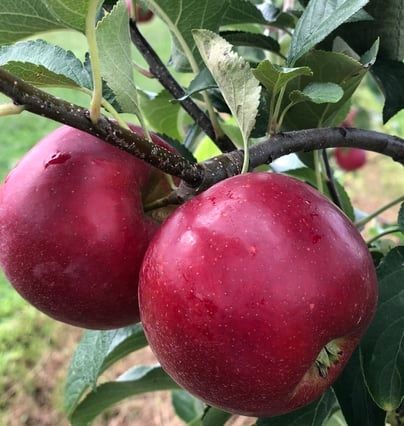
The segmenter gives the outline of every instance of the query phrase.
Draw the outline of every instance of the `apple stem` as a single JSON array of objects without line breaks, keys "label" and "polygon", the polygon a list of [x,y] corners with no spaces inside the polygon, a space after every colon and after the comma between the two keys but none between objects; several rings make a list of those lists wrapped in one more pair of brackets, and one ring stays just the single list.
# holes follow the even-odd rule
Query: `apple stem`
[{"label": "apple stem", "polygon": [[99,51],[96,36],[96,29],[95,25],[99,2],[99,0],[90,0],[86,21],[86,33],[91,61],[92,74],[94,87],[92,100],[90,106],[90,116],[91,120],[95,125],[98,121],[101,113],[102,91],[102,76],[101,78]]},{"label": "apple stem", "polygon": [[9,104],[4,104],[0,105],[0,117],[12,115],[17,115],[24,111],[24,106],[13,104],[15,103],[7,103]]}]

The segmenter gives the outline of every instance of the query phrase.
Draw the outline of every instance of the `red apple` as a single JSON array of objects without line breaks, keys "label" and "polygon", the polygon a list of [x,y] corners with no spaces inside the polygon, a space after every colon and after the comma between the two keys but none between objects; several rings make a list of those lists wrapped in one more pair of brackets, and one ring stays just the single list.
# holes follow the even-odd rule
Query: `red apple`
[{"label": "red apple", "polygon": [[180,207],[162,226],[150,244],[144,259],[140,277],[139,296],[141,318],[151,347],[164,368],[181,386],[207,403],[233,413],[252,416],[274,416],[294,410],[318,398],[340,374],[374,315],[377,299],[377,288],[375,270],[366,245],[358,232],[346,216],[318,192],[300,181],[279,174],[255,173],[233,177],[218,184]]},{"label": "red apple", "polygon": [[367,161],[367,154],[364,150],[356,148],[340,148],[335,148],[335,157],[336,161],[340,168],[346,171],[354,171],[359,169],[365,165]]},{"label": "red apple", "polygon": [[[64,126],[50,134],[33,148],[7,177],[0,196],[0,263],[11,283],[22,296],[41,311],[58,320],[85,328],[102,329],[116,328],[137,322],[139,318],[137,294],[138,274],[144,254],[151,237],[158,227],[157,223],[145,216],[141,198],[155,191],[162,181],[162,174],[138,159],[86,133]],[[167,146],[159,137],[153,136],[154,142]],[[140,128],[133,126],[135,133],[144,134]]]}]

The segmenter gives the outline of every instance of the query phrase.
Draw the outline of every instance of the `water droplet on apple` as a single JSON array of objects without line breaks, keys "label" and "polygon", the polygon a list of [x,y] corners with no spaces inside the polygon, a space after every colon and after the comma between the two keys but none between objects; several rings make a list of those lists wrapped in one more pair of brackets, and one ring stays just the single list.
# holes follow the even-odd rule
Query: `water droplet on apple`
[{"label": "water droplet on apple", "polygon": [[257,250],[256,246],[251,246],[249,249],[249,254],[254,257],[256,255],[257,251]]},{"label": "water droplet on apple", "polygon": [[56,152],[58,153],[53,154],[49,160],[45,163],[45,169],[47,169],[50,165],[61,164],[65,163],[67,161],[71,158],[71,155],[67,153]]},{"label": "water droplet on apple", "polygon": [[313,236],[312,239],[313,244],[317,244],[322,238],[322,236],[317,234]]}]

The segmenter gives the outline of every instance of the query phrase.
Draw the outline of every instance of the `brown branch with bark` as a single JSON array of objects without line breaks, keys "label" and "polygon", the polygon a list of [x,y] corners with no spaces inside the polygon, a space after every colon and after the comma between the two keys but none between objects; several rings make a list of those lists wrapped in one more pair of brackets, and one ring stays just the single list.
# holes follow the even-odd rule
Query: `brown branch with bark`
[{"label": "brown branch with bark", "polygon": [[199,108],[197,104],[189,97],[183,98],[187,94],[180,84],[176,81],[152,47],[140,32],[135,22],[131,19],[130,24],[130,30],[132,41],[147,62],[151,73],[160,83],[180,104],[183,108],[191,117],[200,128],[218,147],[221,151],[226,152],[232,151],[236,148],[232,141],[227,136],[217,137],[213,126],[207,114]]},{"label": "brown branch with bark", "polygon": [[[91,122],[88,110],[57,98],[46,92],[34,87],[0,68],[0,91],[12,99],[15,104],[24,106],[25,110],[71,126],[100,138],[171,175],[181,178],[183,182],[175,195],[170,198],[181,202],[225,179],[240,173],[243,165],[244,154],[242,150],[237,150],[218,156],[199,164],[193,164],[181,156],[152,143],[136,134],[121,127],[113,121],[103,116],[96,125]],[[404,165],[404,140],[397,137],[377,132],[351,128],[324,128],[304,130],[277,134],[268,140],[254,145],[250,148],[250,170],[260,165],[269,163],[285,155],[335,147],[356,147],[386,155]]]},{"label": "brown branch with bark", "polygon": [[181,156],[167,150],[128,130],[121,127],[116,123],[102,115],[96,125],[91,122],[88,110],[79,106],[57,98],[48,93],[37,88],[12,75],[0,67],[0,91],[9,97],[18,105],[23,105],[25,110],[86,132],[122,149],[171,175],[178,177],[192,185],[197,184],[203,179],[203,170],[197,165],[191,163]]}]

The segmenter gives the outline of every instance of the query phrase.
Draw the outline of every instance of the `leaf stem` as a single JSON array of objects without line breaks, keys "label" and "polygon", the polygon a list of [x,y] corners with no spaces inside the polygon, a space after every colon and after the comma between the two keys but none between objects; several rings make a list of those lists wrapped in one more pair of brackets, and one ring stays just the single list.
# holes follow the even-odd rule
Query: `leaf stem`
[{"label": "leaf stem", "polygon": [[276,100],[276,94],[274,93],[272,93],[270,104],[269,115],[269,119],[267,131],[267,134],[269,137],[272,133],[274,119],[274,115]]},{"label": "leaf stem", "polygon": [[[104,109],[114,118],[121,127],[128,129],[130,129],[128,125],[120,116],[120,115],[112,105],[104,98],[101,99],[101,104]],[[92,96],[92,92],[88,89],[83,87],[79,89],[81,90],[80,91],[90,96]]]},{"label": "leaf stem", "polygon": [[321,162],[320,151],[316,150],[318,151],[314,151],[314,156],[315,170],[317,186],[319,192],[324,193],[324,189],[322,171],[322,166]]},{"label": "leaf stem", "polygon": [[25,107],[21,105],[17,105],[13,103],[7,103],[9,104],[4,104],[0,105],[0,117],[2,116],[17,115],[24,111]]},{"label": "leaf stem", "polygon": [[275,132],[278,127],[279,127],[277,123],[278,123],[279,114],[286,89],[286,85],[282,87],[279,93],[274,112],[272,117],[271,118],[271,130],[270,128],[271,131],[274,125],[275,127]]},{"label": "leaf stem", "polygon": [[377,210],[360,220],[355,223],[355,226],[359,228],[364,226],[370,222],[372,220],[384,212],[398,204],[402,202],[404,202],[404,196],[400,196],[400,197],[390,202],[384,206],[383,206]]},{"label": "leaf stem", "polygon": [[244,149],[244,155],[243,164],[241,172],[243,174],[248,172],[250,167],[250,158],[249,151],[248,147],[249,147],[248,141],[243,135]]},{"label": "leaf stem", "polygon": [[396,233],[401,232],[401,229],[397,227],[393,228],[392,228],[385,231],[372,238],[368,241],[367,240],[367,245],[369,245],[381,238],[388,235]]},{"label": "leaf stem", "polygon": [[286,115],[291,108],[297,104],[296,102],[292,102],[287,105],[281,114],[278,123],[276,127],[276,132],[279,132],[283,124],[284,118],[285,120]]},{"label": "leaf stem", "polygon": [[86,19],[86,34],[92,67],[93,87],[93,95],[90,106],[90,116],[91,120],[95,125],[98,121],[101,114],[102,90],[102,76],[101,78],[99,51],[96,38],[96,18],[99,4],[99,0],[89,0],[89,7]]}]

